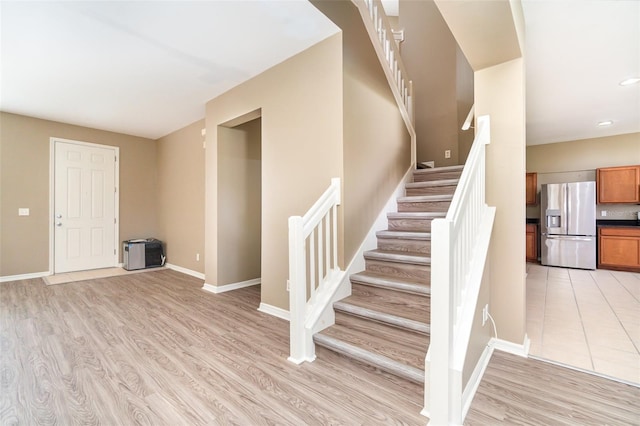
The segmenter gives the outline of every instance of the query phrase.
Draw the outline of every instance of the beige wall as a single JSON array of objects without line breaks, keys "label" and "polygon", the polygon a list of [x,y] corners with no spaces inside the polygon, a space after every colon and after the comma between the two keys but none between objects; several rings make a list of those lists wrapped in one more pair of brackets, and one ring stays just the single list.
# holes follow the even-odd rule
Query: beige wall
[{"label": "beige wall", "polygon": [[[156,143],[152,140],[1,112],[0,117],[0,147],[1,151],[0,176],[0,277],[49,271],[49,160],[50,138],[54,137],[120,147],[120,240],[156,236],[158,231],[156,212]],[[30,208],[30,217],[18,217],[17,211],[21,207]]]},{"label": "beige wall", "polygon": [[288,309],[288,294],[285,287],[288,274],[288,216],[304,214],[329,186],[332,177],[342,177],[342,61],[341,34],[336,34],[214,99],[208,102],[206,108],[207,139],[206,166],[205,270],[207,283],[216,286],[218,282],[218,251],[224,249],[218,243],[218,150],[217,127],[251,111],[262,110],[262,302],[279,308]]},{"label": "beige wall", "polygon": [[474,140],[474,129],[470,128],[466,130],[461,130],[463,125],[471,108],[474,104],[474,73],[459,46],[456,46],[456,95],[457,111],[458,153],[458,163],[463,164],[465,163]]},{"label": "beige wall", "polygon": [[[640,132],[613,136],[550,144],[527,146],[526,151],[526,167],[528,172],[537,172],[538,193],[542,184],[577,181],[594,181],[596,176],[595,168],[610,167],[640,164]],[[640,208],[636,205],[597,205],[597,218],[618,220],[637,218],[636,213]],[[540,209],[539,205],[527,207],[526,214],[528,218],[540,218]],[[607,217],[602,216],[602,210],[607,211]]]},{"label": "beige wall", "polygon": [[527,171],[540,173],[591,170],[602,167],[609,167],[636,164],[640,164],[640,132],[622,135],[549,144],[528,146],[526,150],[526,161]]},{"label": "beige wall", "polygon": [[491,115],[491,143],[487,146],[486,171],[486,198],[489,205],[496,207],[496,215],[490,250],[491,262],[491,312],[496,322],[498,338],[519,344],[523,343],[525,335],[526,302],[525,273],[525,183],[525,100],[524,59],[520,58],[484,69],[475,73],[476,116]]},{"label": "beige wall", "polygon": [[350,1],[317,1],[312,3],[343,30],[344,93],[344,194],[343,198],[345,242],[344,246],[346,263],[350,262],[386,202],[410,167],[410,137],[358,11]]},{"label": "beige wall", "polygon": [[218,247],[218,285],[232,284],[260,278],[261,274],[261,119],[258,118],[232,128],[218,126]]},{"label": "beige wall", "polygon": [[[417,153],[417,162],[435,161],[436,167],[459,164],[458,129],[457,81],[456,77],[457,47],[456,41],[433,1],[429,0],[424,1],[400,0],[399,18],[400,26],[405,29],[405,40],[402,44],[402,57],[413,84],[415,99],[415,118]],[[444,155],[445,150],[451,150],[451,159],[446,159]]]},{"label": "beige wall", "polygon": [[[157,140],[157,165],[158,171],[157,190],[158,238],[164,242],[168,263],[192,270],[204,274],[204,172],[205,152],[203,146],[204,137],[200,132],[205,126],[204,120],[200,120]],[[198,253],[200,260],[195,260]]]}]

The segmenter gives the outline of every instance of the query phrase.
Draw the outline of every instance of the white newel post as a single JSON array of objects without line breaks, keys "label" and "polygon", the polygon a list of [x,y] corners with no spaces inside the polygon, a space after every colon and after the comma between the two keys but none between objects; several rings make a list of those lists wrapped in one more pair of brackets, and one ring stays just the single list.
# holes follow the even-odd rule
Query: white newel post
[{"label": "white newel post", "polygon": [[451,304],[452,300],[452,286],[453,275],[451,243],[452,222],[446,219],[437,219],[432,221],[432,244],[439,249],[432,252],[432,273],[431,300],[435,302],[431,304],[431,324],[436,326],[431,326],[430,347],[431,354],[430,367],[430,376],[425,384],[430,387],[429,391],[430,399],[429,409],[430,415],[429,426],[449,424],[449,417],[452,410],[450,394],[452,390],[450,386],[450,366],[452,342],[451,330],[453,323]]},{"label": "white newel post", "polygon": [[305,242],[303,230],[303,219],[299,216],[294,216],[289,218],[289,282],[288,284],[290,292],[289,298],[290,302],[290,354],[289,361],[299,364],[305,361],[305,344],[304,339],[305,317],[306,291],[305,278],[306,274],[305,267],[306,263],[305,258]]}]

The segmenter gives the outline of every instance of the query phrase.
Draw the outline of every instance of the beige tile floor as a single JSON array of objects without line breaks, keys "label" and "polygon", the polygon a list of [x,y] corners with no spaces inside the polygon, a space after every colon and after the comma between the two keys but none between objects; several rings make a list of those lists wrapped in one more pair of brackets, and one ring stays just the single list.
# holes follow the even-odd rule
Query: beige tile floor
[{"label": "beige tile floor", "polygon": [[640,274],[605,270],[590,271],[550,267],[528,263],[526,283],[527,289],[527,333],[531,341],[529,356],[538,357],[619,379],[623,381],[640,384]]},{"label": "beige tile floor", "polygon": [[51,275],[44,278],[45,283],[49,285],[62,284],[72,282],[89,280],[136,273],[147,272],[157,270],[162,268],[152,268],[128,271],[119,267],[115,267],[111,268],[107,268],[74,272],[57,274]]}]

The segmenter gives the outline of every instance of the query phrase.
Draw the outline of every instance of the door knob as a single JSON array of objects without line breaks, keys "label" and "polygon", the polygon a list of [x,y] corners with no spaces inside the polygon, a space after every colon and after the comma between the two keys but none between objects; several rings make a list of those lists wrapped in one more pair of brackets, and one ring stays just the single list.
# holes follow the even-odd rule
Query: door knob
[{"label": "door knob", "polygon": [[56,225],[57,227],[61,227],[62,225],[62,223],[61,222],[57,222]]},{"label": "door knob", "polygon": [[56,214],[56,218],[58,218],[58,219],[62,217],[62,215],[60,214]]}]

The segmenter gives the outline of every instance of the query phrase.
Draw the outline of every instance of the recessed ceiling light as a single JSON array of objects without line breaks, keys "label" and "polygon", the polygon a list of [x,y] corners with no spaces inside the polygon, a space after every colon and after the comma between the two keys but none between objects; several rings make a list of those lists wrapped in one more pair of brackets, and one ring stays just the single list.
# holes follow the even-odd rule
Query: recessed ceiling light
[{"label": "recessed ceiling light", "polygon": [[634,78],[628,78],[624,80],[619,83],[621,86],[625,86],[634,84],[640,82],[640,78],[636,77]]},{"label": "recessed ceiling light", "polygon": [[611,125],[614,122],[611,120],[605,120],[607,121],[602,121],[598,123],[598,126],[602,127]]}]

